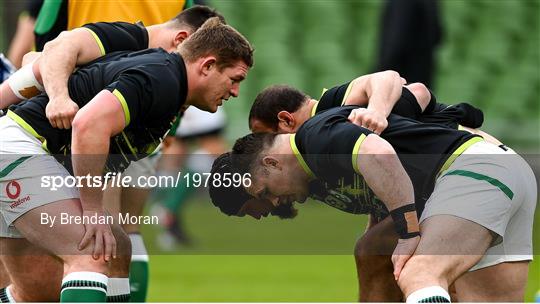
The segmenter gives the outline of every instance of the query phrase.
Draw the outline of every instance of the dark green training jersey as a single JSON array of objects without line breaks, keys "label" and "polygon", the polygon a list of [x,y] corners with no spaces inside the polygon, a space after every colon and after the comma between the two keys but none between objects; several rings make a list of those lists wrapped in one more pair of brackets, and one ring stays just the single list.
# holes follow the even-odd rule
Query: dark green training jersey
[{"label": "dark green training jersey", "polygon": [[[341,210],[353,213],[370,213],[380,220],[387,215],[387,210],[368,188],[356,165],[357,156],[363,140],[372,131],[350,123],[347,119],[350,113],[357,106],[345,106],[334,108],[321,112],[304,123],[292,138],[291,145],[304,169],[309,174],[317,178],[317,182],[311,186],[313,197]],[[392,113],[388,118],[389,125],[381,136],[394,147],[402,164],[413,182],[418,215],[422,212],[425,202],[432,193],[436,177],[443,167],[449,166],[449,158],[480,138],[470,133],[453,129],[437,124],[424,123],[397,115]]]},{"label": "dark green training jersey", "polygon": [[[447,105],[436,102],[436,98],[432,95],[430,102],[423,112],[413,94],[405,87],[403,87],[402,94],[394,106],[391,112],[405,117],[428,123],[437,123],[455,129],[460,125],[472,128],[479,128],[483,122],[483,112],[468,103],[461,103],[454,105]],[[332,108],[342,106],[350,90],[351,81],[342,85],[324,91],[319,101],[312,112],[313,115]]]}]

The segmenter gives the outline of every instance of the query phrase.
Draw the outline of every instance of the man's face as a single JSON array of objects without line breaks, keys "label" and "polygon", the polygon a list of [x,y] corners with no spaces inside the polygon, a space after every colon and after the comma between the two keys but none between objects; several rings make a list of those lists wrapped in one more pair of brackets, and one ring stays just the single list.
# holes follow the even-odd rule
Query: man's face
[{"label": "man's face", "polygon": [[215,64],[209,68],[204,92],[203,93],[203,104],[198,106],[203,110],[211,112],[216,112],[218,107],[222,105],[224,100],[228,100],[231,96],[236,98],[239,94],[240,86],[240,82],[244,80],[247,75],[249,68],[243,61],[239,61],[232,66],[221,69]]},{"label": "man's face", "polygon": [[296,179],[294,175],[285,168],[278,169],[280,168],[269,166],[264,168],[259,168],[252,176],[252,185],[245,190],[257,200],[258,200],[259,205],[258,209],[266,212],[266,215],[280,205],[291,205],[295,202],[304,203],[308,195],[308,183],[305,184]]}]

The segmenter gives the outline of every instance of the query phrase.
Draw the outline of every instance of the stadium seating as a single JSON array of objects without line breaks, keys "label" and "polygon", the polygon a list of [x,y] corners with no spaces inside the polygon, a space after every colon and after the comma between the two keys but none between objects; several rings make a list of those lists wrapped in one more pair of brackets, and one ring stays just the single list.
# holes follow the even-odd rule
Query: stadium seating
[{"label": "stadium seating", "polygon": [[[540,55],[539,2],[528,0],[521,1],[505,0],[496,1],[486,0],[463,1],[443,0],[441,4],[441,16],[444,28],[444,40],[438,52],[438,72],[436,78],[436,91],[440,100],[450,103],[467,100],[485,110],[487,121],[486,127],[510,144],[518,144],[524,147],[539,147],[538,133],[540,110]],[[212,5],[222,12],[231,24],[236,27],[252,41],[256,48],[255,67],[243,86],[240,101],[229,104],[228,111],[233,117],[231,137],[246,131],[247,125],[244,118],[257,92],[272,83],[287,83],[301,88],[314,97],[318,97],[322,88],[338,84],[359,75],[373,71],[377,49],[382,1],[250,1],[212,1]],[[503,126],[514,125],[516,120],[535,130],[527,130],[517,139]]]}]

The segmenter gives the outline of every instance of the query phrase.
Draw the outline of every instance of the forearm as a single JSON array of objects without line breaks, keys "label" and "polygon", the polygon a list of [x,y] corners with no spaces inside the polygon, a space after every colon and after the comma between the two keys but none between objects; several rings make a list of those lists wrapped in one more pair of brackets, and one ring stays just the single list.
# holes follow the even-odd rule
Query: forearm
[{"label": "forearm", "polygon": [[354,80],[352,84],[351,90],[344,103],[346,105],[360,105],[362,106],[367,104],[367,108],[380,113],[387,117],[397,101],[401,96],[403,81],[399,74],[394,71],[384,71],[360,77]]},{"label": "forearm", "polygon": [[39,61],[39,67],[45,89],[50,99],[65,97],[69,97],[68,86],[68,80],[76,66],[78,54],[78,46],[66,42],[64,37],[59,37],[57,42],[56,40],[47,43],[42,54]]},{"label": "forearm", "polygon": [[[108,154],[110,138],[98,127],[90,127],[79,124],[74,124],[72,135],[72,156],[73,168],[75,176],[85,176],[90,175],[91,177],[103,175],[103,170]],[[81,203],[84,210],[102,210],[102,192],[100,188],[88,187],[85,185],[80,189]]]},{"label": "forearm", "polygon": [[387,118],[392,109],[401,96],[402,90],[402,79],[398,73],[393,71],[384,71],[386,72],[377,73],[369,80],[369,84],[367,90],[369,102],[367,108],[383,114]]}]

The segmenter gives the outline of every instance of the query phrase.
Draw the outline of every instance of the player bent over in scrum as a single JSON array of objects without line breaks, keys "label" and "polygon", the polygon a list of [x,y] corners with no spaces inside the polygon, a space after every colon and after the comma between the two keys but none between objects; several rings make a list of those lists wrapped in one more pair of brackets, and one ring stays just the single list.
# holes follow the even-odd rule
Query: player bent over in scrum
[{"label": "player bent over in scrum", "polygon": [[[294,133],[307,118],[330,108],[345,105],[367,105],[367,109],[358,109],[353,111],[349,118],[352,122],[380,133],[387,125],[385,116],[390,112],[423,122],[436,123],[455,129],[466,130],[482,136],[485,140],[501,147],[502,143],[490,135],[476,128],[480,127],[483,121],[483,115],[481,111],[466,103],[447,105],[436,102],[434,96],[423,84],[417,83],[404,86],[400,96],[396,103],[396,88],[400,88],[402,82],[396,72],[387,71],[359,77],[346,86],[347,94],[343,100],[324,98],[319,101],[310,98],[305,94],[286,86],[276,86],[266,89],[257,96],[250,112],[249,125],[253,133],[266,131],[282,133]],[[402,301],[402,295],[393,276],[390,255],[398,237],[393,231],[391,221],[386,221],[378,225],[375,229],[371,229],[377,222],[372,217],[366,233],[358,241],[355,250],[361,301],[377,302],[382,301]],[[516,299],[524,292],[516,286],[524,285],[515,279],[504,281],[481,280],[491,284],[483,288],[484,292],[476,291],[477,296],[486,301],[494,297],[498,299]],[[487,271],[470,272],[476,277],[481,278],[496,268],[503,268],[507,265],[492,267]],[[497,294],[489,290],[493,289],[502,291]],[[504,287],[492,286],[497,283]]]},{"label": "player bent over in scrum", "polygon": [[[490,251],[482,258],[486,250],[496,250],[490,240],[500,241],[492,237],[490,231],[504,237],[502,245],[522,253],[521,260],[526,261],[531,259],[530,252],[532,221],[535,191],[534,176],[522,159],[511,151],[478,141],[482,139],[462,132],[391,116],[389,127],[382,135],[395,147],[405,168],[411,177],[417,194],[417,209],[423,209],[421,198],[430,196],[435,182],[435,191],[428,201],[421,219],[423,233],[419,249],[425,254],[415,254],[406,265],[401,276],[398,268],[394,273],[406,297],[410,300],[417,298],[419,293],[428,292],[424,298],[437,297],[441,300],[449,300],[445,290],[462,274],[479,262],[476,268],[487,267],[507,261],[503,258],[490,262],[496,252]],[[342,141],[322,145],[325,150],[316,141],[332,139],[332,129],[336,129],[345,124],[352,109],[343,108],[324,112],[308,121],[309,126],[303,125],[296,136],[304,139],[296,142],[304,161],[302,167],[287,169],[293,174],[298,174],[297,169],[314,166],[313,172],[320,172],[324,181],[329,185],[328,176],[332,167],[321,171],[319,166],[326,163],[309,154],[332,154],[351,139],[340,132],[333,137]],[[284,189],[272,184],[271,176],[285,170],[283,164],[268,155],[285,144],[277,139],[273,142],[268,141],[258,150],[254,167],[245,167],[240,171],[251,170],[260,166],[273,174],[261,180],[268,183],[268,194],[281,209],[286,208],[294,194],[307,189]],[[487,207],[479,203],[476,214],[468,214],[455,209],[441,211],[441,203],[448,186],[463,178],[474,185],[463,195],[473,197],[478,190],[490,192],[493,205]],[[236,211],[253,209],[254,200],[244,205],[244,196],[234,208],[231,195],[226,202],[214,188],[213,201],[232,215]],[[461,176],[461,171],[472,172],[464,169],[471,169],[490,174],[501,183],[491,189],[477,175]],[[412,154],[419,146],[432,149],[430,157],[417,164],[403,153]],[[433,240],[439,237],[455,238],[455,242],[462,244],[461,248],[441,248]],[[506,214],[506,220],[494,226],[488,222],[494,218],[481,219],[487,214],[493,214],[490,209],[500,207],[496,215]],[[457,292],[464,298],[478,294],[469,286],[462,286]],[[518,275],[526,277],[526,273],[510,265],[513,271],[499,274],[506,277]],[[438,221],[449,223],[447,231],[442,231],[429,224]],[[496,165],[486,168],[475,168],[475,163],[483,163],[482,156]],[[227,167],[227,157],[223,157],[215,163],[215,171]],[[505,170],[510,172],[523,183],[509,182]],[[462,229],[467,229],[471,238],[466,242],[460,239]],[[465,200],[460,196],[459,202],[452,205],[482,201],[477,199]],[[484,149],[488,152],[475,160],[474,152]],[[505,235],[504,225],[520,235]],[[507,188],[521,194],[507,196]],[[331,93],[338,97],[343,89],[338,88]],[[280,175],[281,185],[287,187],[283,180],[290,177]],[[312,193],[316,198],[323,199],[324,195]],[[352,139],[360,138],[362,134],[353,134]],[[511,209],[503,206],[511,206],[506,200],[513,200]],[[246,139],[249,143],[242,146],[251,147],[251,139]],[[417,154],[431,152],[423,150],[417,150]],[[302,182],[295,181],[296,187],[301,187]],[[350,198],[353,205],[359,198]],[[424,264],[430,258],[430,262],[429,267]],[[332,168],[339,165],[337,160]],[[439,142],[434,145],[425,144]],[[455,214],[450,216],[442,214]]]},{"label": "player bent over in scrum", "polygon": [[[247,40],[232,28],[212,18],[179,47],[179,53],[168,54],[162,50],[150,50],[132,54],[115,53],[77,71],[68,82],[70,96],[81,108],[74,119],[72,131],[64,131],[52,128],[44,113],[47,96],[41,95],[11,108],[7,115],[0,120],[3,129],[2,153],[19,160],[1,165],[3,169],[8,168],[10,172],[0,180],[3,190],[10,184],[10,189],[18,188],[12,182],[15,178],[21,189],[20,197],[29,197],[28,204],[14,204],[8,193],[2,193],[2,216],[9,231],[2,231],[2,237],[24,237],[34,244],[44,248],[61,259],[64,266],[64,279],[60,300],[65,301],[105,301],[109,274],[108,262],[114,256],[116,243],[109,224],[73,224],[69,226],[41,225],[39,219],[41,213],[57,216],[62,212],[80,216],[105,216],[99,189],[80,187],[80,194],[74,189],[64,188],[45,198],[30,191],[39,187],[40,175],[66,176],[70,174],[50,154],[71,154],[75,176],[101,176],[104,166],[113,171],[120,170],[128,165],[129,161],[138,159],[154,149],[182,108],[191,105],[213,112],[224,100],[239,94],[239,84],[245,77],[252,63],[252,49]],[[34,292],[30,286],[18,286],[16,279],[8,290],[16,301],[27,300]],[[12,239],[3,239],[3,244],[9,248],[16,245]],[[17,158],[20,153],[39,154],[28,158]],[[120,156],[120,162],[113,162],[108,153]],[[21,275],[7,264],[11,276]]]},{"label": "player bent over in scrum", "polygon": [[[175,51],[178,45],[201,26],[208,18],[217,17],[224,23],[224,19],[217,11],[205,6],[195,6],[183,11],[174,18],[164,23],[147,27],[123,22],[103,22],[87,24],[81,28],[66,32],[56,39],[48,43],[43,53],[27,68],[16,73],[31,73],[14,78],[21,80],[35,77],[46,90],[49,98],[46,108],[47,117],[54,128],[69,129],[74,116],[79,107],[73,102],[68,94],[67,80],[75,68],[75,64],[80,65],[87,63],[104,55],[117,51],[138,51],[149,48],[161,47],[169,52]],[[148,157],[132,163],[122,175],[132,177],[133,184],[128,187],[108,187],[104,193],[105,209],[115,215],[119,212],[123,214],[140,215],[149,190],[141,188],[135,181],[141,175],[152,175],[153,169],[153,164]],[[146,287],[148,283],[148,258],[142,237],[139,233],[139,226],[135,224],[126,224],[122,226],[130,238],[132,246],[132,261],[130,267],[130,282],[133,300],[143,303],[146,296]],[[16,91],[15,88],[22,85],[10,82],[0,88],[0,90]],[[10,102],[8,93],[0,95],[0,104]]]}]

